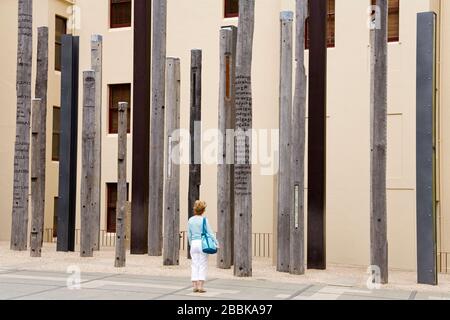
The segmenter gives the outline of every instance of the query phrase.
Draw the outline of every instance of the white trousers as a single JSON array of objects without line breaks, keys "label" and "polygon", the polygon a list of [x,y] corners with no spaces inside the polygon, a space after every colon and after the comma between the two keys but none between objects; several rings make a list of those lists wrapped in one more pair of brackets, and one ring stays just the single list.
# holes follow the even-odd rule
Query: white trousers
[{"label": "white trousers", "polygon": [[192,272],[191,277],[192,281],[206,281],[206,277],[208,265],[208,255],[202,252],[202,240],[193,240],[191,244],[191,248],[192,268]]}]

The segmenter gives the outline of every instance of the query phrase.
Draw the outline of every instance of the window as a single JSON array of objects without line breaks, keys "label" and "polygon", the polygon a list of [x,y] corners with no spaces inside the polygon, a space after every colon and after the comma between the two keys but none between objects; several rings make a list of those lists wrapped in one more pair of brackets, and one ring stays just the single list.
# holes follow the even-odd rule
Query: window
[{"label": "window", "polygon": [[[116,231],[116,219],[117,197],[117,183],[108,183],[107,186],[107,232],[110,233],[115,233]],[[129,196],[128,198],[129,192],[129,185],[127,182],[127,202],[129,198]]]},{"label": "window", "polygon": [[58,107],[53,107],[53,124],[52,145],[52,160],[55,161],[59,161],[60,140],[60,108]]},{"label": "window", "polygon": [[110,0],[110,28],[118,28],[129,27],[131,26],[132,8],[131,0]]},{"label": "window", "polygon": [[224,13],[225,18],[238,17],[239,15],[239,0],[226,0],[224,1],[225,5],[225,9]]},{"label": "window", "polygon": [[67,19],[59,16],[56,16],[55,23],[55,70],[57,71],[61,71],[62,40],[62,35],[67,34]]},{"label": "window", "polygon": [[[327,25],[327,48],[331,48],[335,47],[335,0],[328,0],[328,4]],[[310,42],[309,29],[309,18],[307,18],[305,24],[305,49],[309,49]]]},{"label": "window", "polygon": [[57,197],[55,197],[54,200],[54,208],[53,225],[53,238],[56,238],[57,236],[58,217],[58,202],[59,198]]},{"label": "window", "polygon": [[128,102],[129,106],[128,111],[128,119],[127,128],[128,126],[127,132],[130,133],[131,105],[131,84],[116,84],[112,85],[109,85],[109,134],[118,134],[118,102]]},{"label": "window", "polygon": [[[389,0],[388,5],[388,42],[398,42],[399,40],[399,17],[400,19],[399,4],[400,0]],[[376,5],[376,0],[371,0],[371,5]]]}]

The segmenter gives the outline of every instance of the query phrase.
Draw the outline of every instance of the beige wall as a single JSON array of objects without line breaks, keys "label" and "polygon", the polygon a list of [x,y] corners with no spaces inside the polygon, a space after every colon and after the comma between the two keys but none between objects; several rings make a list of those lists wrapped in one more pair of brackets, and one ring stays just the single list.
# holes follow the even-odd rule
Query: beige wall
[{"label": "beige wall", "polygon": [[[328,82],[327,189],[327,253],[329,262],[362,265],[369,265],[369,116],[369,82],[370,78],[369,37],[366,10],[370,0],[336,0],[336,47],[328,50],[329,60]],[[416,256],[415,219],[415,85],[416,12],[439,8],[437,0],[401,0],[400,43],[389,43],[389,103],[388,204],[389,261],[392,268],[414,269]],[[189,90],[190,50],[197,47],[203,49],[203,126],[205,130],[217,127],[218,106],[219,27],[237,23],[237,18],[223,19],[223,2],[219,0],[168,0],[168,24],[167,55],[181,58],[181,127],[189,128]],[[105,184],[117,180],[116,168],[117,136],[107,134],[108,114],[108,84],[132,82],[132,28],[109,29],[108,1],[77,0],[81,14],[79,28],[73,32],[80,37],[80,98],[82,93],[81,71],[90,69],[90,38],[92,34],[102,34],[104,39],[103,108],[102,229],[106,229],[106,210]],[[295,0],[257,0],[256,5],[253,76],[254,106],[254,128],[259,129],[278,129],[279,36],[279,11],[294,9]],[[15,110],[15,32],[1,34],[5,42],[0,66],[5,74],[0,83],[2,102],[8,106],[5,116],[0,119],[1,147],[0,187],[2,191],[0,206],[0,239],[9,239],[10,212]],[[256,164],[253,179],[253,231],[270,233],[274,231],[273,218],[275,211],[276,177],[260,175],[260,166]],[[450,145],[446,145],[446,137],[450,137],[450,133],[444,124],[447,115],[442,107],[441,149],[442,225],[446,230],[442,240],[442,248],[450,251],[450,216],[445,191],[450,183],[450,173],[444,165]],[[215,165],[203,165],[202,198],[206,200],[212,224],[216,226],[216,200],[217,182]],[[47,125],[49,129],[48,168],[46,227],[52,227],[53,198],[57,193],[57,163],[51,163],[51,111]],[[50,25],[50,42],[52,47],[55,12],[65,15],[66,1],[48,0],[39,3],[36,20]],[[0,17],[5,30],[17,25],[15,13],[17,9],[15,0],[2,0]],[[181,230],[185,229],[184,222],[187,218],[187,198],[188,166],[181,166]],[[59,105],[59,75],[50,68],[49,111],[52,105]],[[450,77],[448,65],[450,48],[448,41],[442,39],[442,79]],[[442,33],[449,34],[450,5],[442,4]],[[129,137],[128,177],[131,178],[131,137]],[[441,91],[441,105],[447,104],[448,94]],[[51,49],[50,67],[54,60]]]}]

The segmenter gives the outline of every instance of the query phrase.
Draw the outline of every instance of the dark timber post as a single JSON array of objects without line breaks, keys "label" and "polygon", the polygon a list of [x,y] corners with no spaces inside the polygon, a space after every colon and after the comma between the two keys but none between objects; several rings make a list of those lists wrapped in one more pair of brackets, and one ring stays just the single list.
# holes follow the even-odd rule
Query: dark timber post
[{"label": "dark timber post", "polygon": [[150,107],[151,41],[151,2],[146,0],[134,0],[134,68],[133,101],[133,139],[132,176],[132,199],[131,232],[131,254],[146,254],[148,251],[148,221],[149,199],[149,161]]},{"label": "dark timber post", "polygon": [[[191,89],[190,114],[190,158],[189,179],[188,202],[188,211],[189,219],[193,214],[193,209],[195,201],[200,199],[201,173],[201,111],[202,83],[202,50],[191,50]],[[188,257],[190,257],[190,250],[188,247]]]},{"label": "dark timber post", "polygon": [[292,201],[291,182],[292,178],[291,169],[291,154],[292,150],[291,139],[292,105],[292,93],[293,37],[293,12],[289,11],[285,11],[280,13],[280,28],[281,32],[280,45],[280,76],[279,99],[279,144],[280,148],[279,157],[278,188],[278,193],[277,254],[277,271],[282,272],[289,272],[290,268],[290,224]]},{"label": "dark timber post", "polygon": [[219,120],[218,127],[220,131],[222,140],[219,140],[218,188],[217,210],[218,216],[218,226],[217,235],[221,248],[218,252],[217,257],[217,267],[224,269],[229,269],[233,265],[234,247],[233,249],[234,227],[234,138],[235,120],[235,76],[236,56],[237,28],[233,26],[228,27],[223,27],[220,31],[220,68],[219,91]]},{"label": "dark timber post", "polygon": [[33,4],[32,0],[18,0],[18,35],[17,58],[16,89],[17,99],[16,122],[16,138],[15,143],[14,166],[13,196],[12,211],[11,241],[10,246],[11,250],[22,251],[27,249],[29,197],[29,174],[30,142],[30,124],[31,104],[32,58],[33,47],[32,44]]},{"label": "dark timber post", "polygon": [[388,254],[387,231],[386,169],[387,157],[387,57],[388,0],[377,0],[376,4],[379,9],[379,16],[374,18],[379,19],[370,33],[371,47],[371,87],[370,91],[371,117],[370,135],[371,139],[371,153],[370,214],[371,265],[380,270],[380,279],[383,284],[388,283]]},{"label": "dark timber post", "polygon": [[96,136],[95,141],[94,174],[94,201],[96,202],[96,206],[93,212],[94,218],[91,226],[92,230],[92,237],[91,239],[94,250],[100,250],[100,240],[101,206],[101,173],[102,145],[102,86],[102,71],[103,49],[103,39],[101,35],[93,35],[91,39],[91,68],[95,73],[96,82],[95,103],[95,134]]},{"label": "dark timber post", "polygon": [[44,171],[45,165],[45,157],[42,157],[42,149],[45,149],[45,139],[41,139],[45,134],[45,106],[41,99],[34,99],[32,102],[32,126],[31,149],[31,188],[32,210],[32,218],[30,240],[30,253],[31,257],[41,257],[41,253],[43,238],[45,204],[43,198],[44,191],[42,187],[45,183],[45,175]]},{"label": "dark timber post", "polygon": [[119,102],[118,109],[119,113],[118,118],[118,178],[117,195],[116,218],[116,252],[115,267],[120,268],[126,266],[126,237],[127,215],[126,213],[127,209],[127,122],[127,115],[128,103],[124,102]]},{"label": "dark timber post", "polygon": [[59,181],[58,223],[57,238],[57,251],[74,251],[75,247],[75,230],[76,208],[77,180],[77,160],[78,116],[78,77],[79,55],[79,37],[75,37],[70,35],[62,35],[62,59],[61,82],[61,123],[60,146]]},{"label": "dark timber post", "polygon": [[[40,204],[38,204],[35,211],[33,208],[30,243],[31,251],[31,256],[37,257],[41,257],[41,249],[43,241],[45,210],[45,189],[46,167],[46,130],[47,108],[48,67],[48,27],[40,27],[38,30],[37,66],[36,74],[35,96],[42,101],[40,110],[41,124],[40,132],[38,133],[39,145],[39,163],[37,168],[38,172],[37,183],[39,183],[38,190]],[[38,196],[31,190],[32,197]],[[31,201],[36,202],[36,197]],[[33,188],[33,179],[32,181],[32,190]],[[37,155],[32,155],[33,157]]]},{"label": "dark timber post", "polygon": [[164,228],[163,265],[179,265],[180,243],[180,165],[179,142],[180,116],[180,60],[177,58],[167,58],[167,99],[166,122],[166,157],[167,161],[166,164],[165,185]]},{"label": "dark timber post", "polygon": [[328,0],[317,0],[309,2],[309,36],[310,40],[309,59],[309,105],[308,160],[308,239],[307,265],[309,269],[326,269],[326,105],[327,101],[326,97],[327,79],[327,22]]},{"label": "dark timber post", "polygon": [[251,140],[253,107],[252,96],[252,66],[255,13],[255,0],[239,0],[239,9],[240,15],[239,20],[237,46],[236,71],[236,125],[237,133],[235,149],[235,226],[234,228],[235,238],[234,247],[235,245],[234,275],[240,277],[250,277],[252,274],[252,165],[251,160],[252,156]]},{"label": "dark timber post", "polygon": [[95,176],[95,165],[96,127],[96,75],[95,71],[85,71],[83,74],[83,115],[82,138],[82,161],[81,184],[81,219],[80,242],[80,257],[92,257],[95,249],[93,238],[98,236],[92,232],[94,231],[92,227],[97,221],[96,211],[97,207],[97,202],[95,189],[97,186]]},{"label": "dark timber post", "polygon": [[162,256],[163,229],[163,209],[164,175],[164,131],[165,109],[165,78],[166,56],[166,30],[167,0],[153,0],[153,26],[152,69],[152,95],[150,137],[149,192],[149,206],[148,237],[148,252],[150,256]]},{"label": "dark timber post", "polygon": [[417,169],[417,260],[418,284],[438,285],[437,265],[436,190],[436,85],[436,15],[432,12],[424,12],[417,15],[417,130],[416,145]]},{"label": "dark timber post", "polygon": [[305,228],[304,209],[305,202],[304,197],[305,176],[304,172],[305,164],[305,152],[306,132],[305,128],[307,80],[305,70],[304,52],[305,46],[305,21],[308,15],[308,0],[296,0],[296,54],[295,89],[293,109],[292,129],[292,170],[291,193],[293,194],[292,201],[290,224],[290,274],[304,274],[305,270],[304,233]]}]

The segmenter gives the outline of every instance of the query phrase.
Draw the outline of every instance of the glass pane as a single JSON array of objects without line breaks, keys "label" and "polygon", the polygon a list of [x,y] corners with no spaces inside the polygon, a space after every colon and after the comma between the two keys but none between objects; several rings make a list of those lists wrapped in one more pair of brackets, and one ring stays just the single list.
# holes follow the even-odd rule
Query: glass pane
[{"label": "glass pane", "polygon": [[131,26],[131,21],[132,9],[131,0],[111,0],[111,6],[110,11],[111,15],[110,20],[111,24],[111,28],[127,27]]},{"label": "glass pane", "polygon": [[225,17],[237,17],[239,13],[239,0],[225,0]]}]

